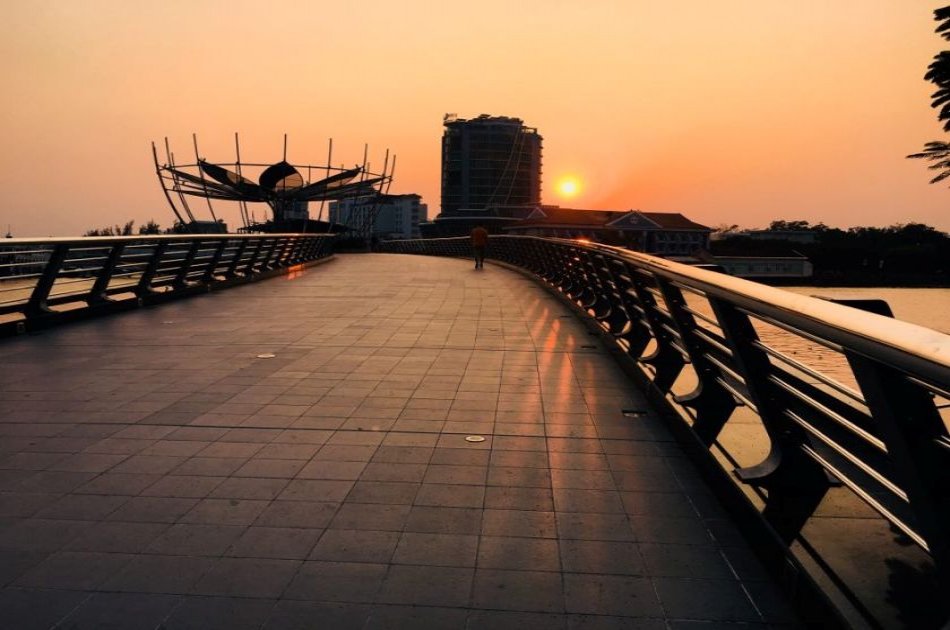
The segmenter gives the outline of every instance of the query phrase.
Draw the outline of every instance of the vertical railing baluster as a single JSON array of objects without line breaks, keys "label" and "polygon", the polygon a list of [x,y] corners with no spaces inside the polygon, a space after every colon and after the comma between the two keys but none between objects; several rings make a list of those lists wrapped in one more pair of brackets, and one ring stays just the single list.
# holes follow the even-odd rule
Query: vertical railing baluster
[{"label": "vertical railing baluster", "polygon": [[153,293],[154,292],[151,286],[152,281],[157,272],[158,268],[165,253],[168,248],[170,241],[165,239],[158,241],[146,266],[134,291],[137,297],[141,299]]},{"label": "vertical railing baluster", "polygon": [[118,241],[113,243],[107,257],[98,273],[86,300],[88,305],[99,304],[109,301],[107,294],[107,290],[116,268],[125,250],[126,245],[126,241]]},{"label": "vertical railing baluster", "polygon": [[692,427],[705,445],[710,446],[716,439],[728,419],[737,406],[735,399],[718,381],[718,371],[708,359],[696,332],[698,325],[693,315],[686,310],[686,301],[682,291],[668,280],[657,278],[657,284],[669,312],[677,329],[698,381],[697,386],[692,392],[675,398],[676,402],[694,410],[696,416]]},{"label": "vertical railing baluster", "polygon": [[225,238],[220,240],[220,242],[214,252],[202,277],[202,282],[206,284],[210,284],[214,281],[217,269],[229,241]]},{"label": "vertical railing baluster", "polygon": [[256,265],[259,258],[264,247],[266,239],[262,237],[258,237],[255,241],[256,246],[251,256],[244,266],[243,271],[243,276],[250,276],[254,274]]},{"label": "vertical railing baluster", "polygon": [[181,289],[188,285],[188,276],[197,254],[201,245],[200,239],[196,239],[191,242],[185,256],[182,260],[178,271],[172,283],[173,289]]},{"label": "vertical railing baluster", "polygon": [[918,529],[927,543],[945,593],[950,593],[950,469],[940,457],[938,441],[948,439],[948,431],[930,393],[893,368],[846,350],[845,354],[885,444],[894,470],[914,512]]},{"label": "vertical railing baluster", "polygon": [[709,302],[728,343],[749,395],[769,437],[771,449],[765,460],[754,466],[738,469],[736,473],[742,481],[768,489],[768,496],[763,516],[788,545],[795,539],[830,487],[829,479],[823,468],[808,456],[801,447],[810,440],[804,430],[787,418],[775,385],[771,380],[772,367],[767,353],[758,347],[759,338],[749,317],[733,305],[719,298],[709,298]]},{"label": "vertical railing baluster", "polygon": [[634,264],[627,264],[628,274],[633,285],[634,291],[643,310],[645,318],[649,326],[656,344],[656,349],[651,355],[643,357],[633,356],[644,363],[653,367],[655,371],[652,382],[655,387],[665,394],[669,392],[685,365],[685,361],[682,355],[673,345],[673,335],[663,325],[663,318],[658,312],[659,307],[653,294],[647,286],[647,282]]},{"label": "vertical railing baluster", "polygon": [[50,312],[47,302],[51,291],[66,259],[70,248],[69,244],[60,243],[55,245],[41,275],[38,279],[25,308],[26,317],[30,318]]},{"label": "vertical railing baluster", "polygon": [[236,250],[233,252],[232,257],[225,272],[225,277],[229,279],[236,277],[238,272],[238,266],[240,265],[243,255],[247,248],[249,240],[243,237],[239,242]]}]

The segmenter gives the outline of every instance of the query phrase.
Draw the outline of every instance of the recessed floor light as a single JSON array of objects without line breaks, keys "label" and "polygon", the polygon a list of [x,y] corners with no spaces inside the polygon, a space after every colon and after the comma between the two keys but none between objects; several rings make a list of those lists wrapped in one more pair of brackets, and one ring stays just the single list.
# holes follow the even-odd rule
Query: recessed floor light
[{"label": "recessed floor light", "polygon": [[271,353],[264,353],[256,355],[256,358],[263,359],[275,358],[276,356],[275,354]]},{"label": "recessed floor light", "polygon": [[485,441],[485,437],[476,435],[471,435],[464,438],[468,442],[477,443]]}]

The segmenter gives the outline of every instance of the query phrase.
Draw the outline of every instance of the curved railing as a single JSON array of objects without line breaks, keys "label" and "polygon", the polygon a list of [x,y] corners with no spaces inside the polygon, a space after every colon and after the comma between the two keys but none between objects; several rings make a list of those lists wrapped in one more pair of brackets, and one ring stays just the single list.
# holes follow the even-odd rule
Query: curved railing
[{"label": "curved railing", "polygon": [[297,234],[229,235],[173,235],[32,239],[7,239],[0,242],[0,333],[21,332],[85,314],[145,304],[185,294],[260,278],[329,256],[332,252],[333,235]]},{"label": "curved railing", "polygon": [[[649,388],[686,420],[696,440],[708,449],[718,442],[730,419],[752,412],[761,422],[767,455],[744,466],[733,460],[736,476],[761,498],[761,514],[786,545],[792,545],[830,487],[845,487],[932,557],[944,593],[950,592],[950,443],[945,417],[950,393],[950,335],[818,299],[618,248],[568,240],[507,236],[491,238],[488,256],[531,273],[595,320],[617,349],[636,363]],[[385,251],[450,256],[471,256],[468,238],[386,242]],[[813,364],[818,356],[823,366],[832,365],[834,374]],[[674,391],[687,382],[691,391]]]}]

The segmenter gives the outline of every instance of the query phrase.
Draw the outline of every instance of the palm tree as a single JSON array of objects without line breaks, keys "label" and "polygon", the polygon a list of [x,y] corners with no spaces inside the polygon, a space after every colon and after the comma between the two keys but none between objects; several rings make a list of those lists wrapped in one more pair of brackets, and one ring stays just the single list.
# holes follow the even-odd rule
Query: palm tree
[{"label": "palm tree", "polygon": [[[944,121],[944,131],[950,131],[950,51],[942,51],[936,55],[930,65],[924,79],[936,85],[938,89],[931,95],[932,101],[931,106],[939,110],[938,120]],[[950,142],[938,141],[932,141],[926,143],[923,151],[906,156],[913,159],[922,159],[932,162],[927,169],[939,171],[937,175],[931,179],[930,183],[937,183],[950,176]],[[950,40],[950,6],[934,10],[934,18],[939,24],[936,30],[945,40]]]},{"label": "palm tree", "polygon": [[930,180],[931,184],[940,182],[950,176],[950,142],[938,141],[926,142],[924,151],[906,156],[907,158],[916,159],[923,159],[932,162],[927,168],[940,172]]}]

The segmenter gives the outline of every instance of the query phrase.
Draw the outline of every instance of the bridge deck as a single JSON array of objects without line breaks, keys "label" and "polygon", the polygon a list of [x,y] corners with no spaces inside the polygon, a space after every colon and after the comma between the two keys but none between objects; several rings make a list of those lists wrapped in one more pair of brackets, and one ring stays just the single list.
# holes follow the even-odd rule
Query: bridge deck
[{"label": "bridge deck", "polygon": [[299,274],[3,342],[0,391],[0,619],[11,627],[65,627],[338,628],[681,628],[703,621],[785,624],[793,617],[691,465],[594,337],[554,298],[519,274],[491,266],[477,273],[465,261],[386,255],[350,255]]}]

